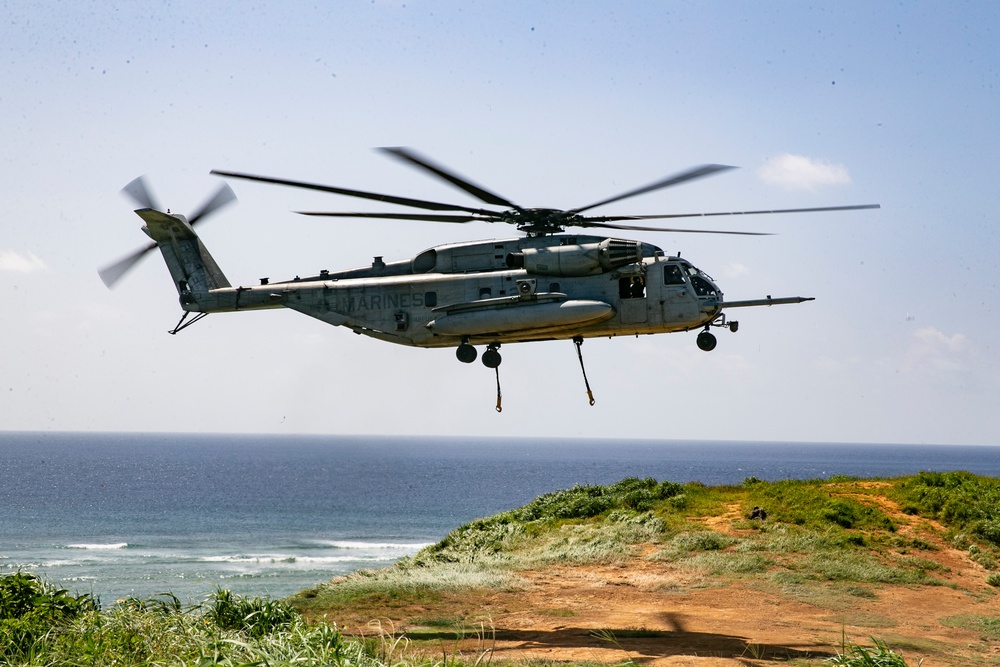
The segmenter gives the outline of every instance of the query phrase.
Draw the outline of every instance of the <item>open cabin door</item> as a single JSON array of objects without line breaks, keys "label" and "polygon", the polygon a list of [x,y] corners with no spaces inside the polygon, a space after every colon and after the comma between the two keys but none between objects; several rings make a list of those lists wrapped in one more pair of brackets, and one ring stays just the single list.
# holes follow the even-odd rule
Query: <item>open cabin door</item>
[{"label": "open cabin door", "polygon": [[618,310],[621,323],[626,324],[646,323],[648,319],[647,304],[648,303],[644,275],[637,276],[623,276],[619,278],[619,301]]}]

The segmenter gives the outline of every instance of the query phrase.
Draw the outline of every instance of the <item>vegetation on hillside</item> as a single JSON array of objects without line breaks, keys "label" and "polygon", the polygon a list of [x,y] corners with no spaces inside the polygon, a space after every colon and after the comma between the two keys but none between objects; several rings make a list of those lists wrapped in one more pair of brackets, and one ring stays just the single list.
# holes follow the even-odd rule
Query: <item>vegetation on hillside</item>
[{"label": "vegetation on hillside", "polygon": [[[91,595],[76,596],[48,585],[32,574],[19,572],[0,576],[0,665],[270,665],[301,664],[372,665],[437,664],[424,658],[402,657],[393,639],[346,639],[326,620],[349,608],[381,609],[486,591],[519,589],[522,571],[539,566],[618,562],[637,557],[669,562],[689,575],[689,586],[717,586],[733,579],[747,579],[755,586],[818,602],[836,596],[841,607],[876,595],[885,584],[942,585],[947,574],[931,557],[935,541],[908,528],[907,516],[919,515],[940,523],[948,540],[986,568],[991,585],[1000,586],[1000,480],[961,473],[925,473],[896,480],[833,479],[766,483],[751,477],[738,486],[712,487],[632,478],[607,486],[581,486],[546,494],[522,507],[462,525],[438,543],[387,569],[359,571],[300,593],[286,601],[241,597],[220,589],[195,608],[183,610],[177,598],[166,593],[147,600],[123,599],[105,609]],[[874,648],[846,647],[835,664],[906,664],[881,641]],[[948,622],[995,636],[998,618],[955,617]],[[755,506],[766,510],[766,520],[750,517]],[[649,584],[669,588],[674,581]],[[886,512],[890,505],[905,512]]]},{"label": "vegetation on hillside", "polygon": [[[291,602],[305,613],[330,612],[360,603],[402,604],[462,590],[518,587],[517,571],[552,564],[609,563],[634,557],[640,551],[651,560],[669,561],[708,581],[751,577],[760,588],[779,587],[785,592],[806,598],[836,594],[872,597],[874,587],[885,584],[941,585],[942,567],[926,556],[935,548],[918,534],[903,534],[883,508],[889,502],[898,503],[907,513],[923,515],[945,524],[954,543],[992,572],[1000,562],[1000,480],[963,473],[923,473],[914,477],[891,480],[843,479],[765,482],[751,477],[738,486],[711,487],[632,478],[607,486],[579,486],[543,495],[522,507],[470,522],[414,556],[380,571],[363,570],[300,593]],[[766,509],[767,521],[749,518],[755,506]],[[993,571],[988,582],[1000,586],[1000,576]],[[821,584],[844,582],[837,592]],[[712,528],[722,519],[726,530]]]}]

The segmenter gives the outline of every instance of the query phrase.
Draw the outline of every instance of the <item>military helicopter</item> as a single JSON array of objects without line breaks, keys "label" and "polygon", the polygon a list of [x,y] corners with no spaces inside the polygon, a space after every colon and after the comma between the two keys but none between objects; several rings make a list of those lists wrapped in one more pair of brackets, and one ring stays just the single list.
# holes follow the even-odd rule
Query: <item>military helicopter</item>
[{"label": "military helicopter", "polygon": [[152,242],[98,273],[109,288],[150,251],[158,247],[168,268],[184,313],[170,333],[175,334],[212,313],[287,308],[383,341],[417,347],[453,347],[460,362],[470,364],[478,358],[477,345],[485,346],[481,362],[497,374],[497,412],[502,411],[499,373],[501,344],[551,340],[574,341],[590,404],[596,403],[586,376],[581,347],[585,338],[662,333],[698,330],[697,347],[709,352],[718,344],[712,328],[738,329],[738,321],[727,318],[727,309],[800,303],[814,299],[800,296],[727,301],[713,278],[679,255],[667,256],[658,246],[633,240],[566,233],[569,228],[637,231],[763,235],[759,232],[680,229],[624,224],[640,220],[874,209],[878,204],[708,213],[641,215],[583,215],[592,209],[730,170],[730,165],[703,164],[644,186],[571,210],[523,207],[432,162],[409,148],[380,148],[386,154],[441,179],[494,208],[457,205],[231,171],[212,170],[217,176],[319,191],[428,211],[424,212],[298,212],[305,215],[457,223],[509,223],[523,233],[518,238],[452,243],[429,248],[409,259],[387,262],[375,255],[372,265],[273,282],[264,277],[255,285],[233,287],[194,230],[194,225],[236,198],[227,184],[188,218],[159,208],[141,176],[122,189],[140,206],[135,210]]}]

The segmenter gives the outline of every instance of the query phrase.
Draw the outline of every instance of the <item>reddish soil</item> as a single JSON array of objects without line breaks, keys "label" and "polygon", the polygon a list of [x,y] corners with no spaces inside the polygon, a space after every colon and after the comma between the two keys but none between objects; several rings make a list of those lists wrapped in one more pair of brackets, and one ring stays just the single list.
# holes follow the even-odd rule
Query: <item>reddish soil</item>
[{"label": "reddish soil", "polygon": [[[493,592],[466,599],[447,598],[428,604],[400,607],[385,605],[338,615],[337,621],[347,632],[371,637],[383,633],[397,638],[409,630],[413,639],[392,643],[395,651],[425,651],[433,656],[497,662],[522,661],[621,663],[630,660],[641,665],[666,666],[765,665],[780,661],[818,662],[840,652],[843,638],[868,647],[875,636],[903,655],[909,665],[971,665],[1000,664],[1000,647],[972,629],[944,625],[940,620],[960,615],[1000,617],[1000,597],[985,583],[988,572],[942,538],[943,528],[929,521],[902,515],[889,501],[879,501],[901,527],[899,531],[935,546],[919,555],[942,566],[932,574],[946,585],[854,587],[853,593],[842,584],[815,583],[807,593],[748,578],[727,582],[638,555],[627,564],[553,567],[521,573],[525,586],[512,592]],[[709,520],[712,530],[731,532],[732,520],[739,518],[734,507],[729,514]],[[466,639],[456,643],[453,636],[457,625],[466,627]],[[480,637],[468,628],[481,628]]]}]

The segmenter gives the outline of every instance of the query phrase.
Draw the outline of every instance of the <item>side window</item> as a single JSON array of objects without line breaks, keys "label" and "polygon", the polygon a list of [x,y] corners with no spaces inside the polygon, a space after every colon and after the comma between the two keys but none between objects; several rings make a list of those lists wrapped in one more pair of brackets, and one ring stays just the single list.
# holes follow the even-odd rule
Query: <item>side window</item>
[{"label": "side window", "polygon": [[664,266],[664,285],[677,285],[684,284],[685,281],[682,268],[675,264],[668,264]]},{"label": "side window", "polygon": [[479,298],[482,299],[490,298],[492,295],[492,291],[490,287],[481,287],[479,290]]},{"label": "side window", "polygon": [[431,308],[437,307],[437,296],[436,291],[429,291],[424,293],[424,306]]}]

